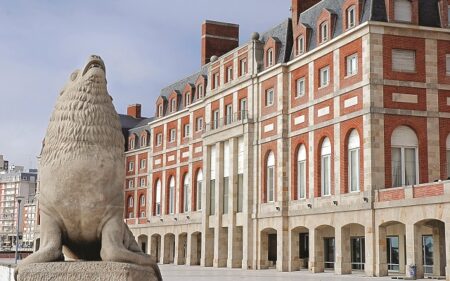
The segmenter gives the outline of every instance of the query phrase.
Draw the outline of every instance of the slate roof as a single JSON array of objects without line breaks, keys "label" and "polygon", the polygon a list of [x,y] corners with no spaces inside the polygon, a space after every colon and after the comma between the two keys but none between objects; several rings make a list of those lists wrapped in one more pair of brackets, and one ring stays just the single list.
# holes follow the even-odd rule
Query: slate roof
[{"label": "slate roof", "polygon": [[163,96],[167,98],[172,92],[176,90],[177,91],[182,92],[182,91],[188,83],[194,85],[196,81],[200,75],[205,75],[205,77],[208,73],[209,68],[209,64],[205,64],[207,65],[202,66],[201,70],[189,76],[170,85],[166,87],[161,90],[161,96]]},{"label": "slate roof", "polygon": [[276,63],[284,63],[289,60],[292,49],[292,23],[291,19],[287,19],[271,29],[267,31],[262,34],[260,39],[264,44],[271,37],[277,40],[281,43],[279,52],[277,57],[278,59]]}]

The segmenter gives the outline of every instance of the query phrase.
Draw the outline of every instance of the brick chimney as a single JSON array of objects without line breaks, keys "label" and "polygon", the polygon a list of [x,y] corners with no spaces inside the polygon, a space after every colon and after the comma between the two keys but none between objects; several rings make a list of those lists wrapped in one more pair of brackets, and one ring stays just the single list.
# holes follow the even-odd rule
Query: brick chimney
[{"label": "brick chimney", "polygon": [[218,22],[206,20],[202,25],[201,54],[201,64],[204,65],[210,62],[210,58],[214,55],[218,57],[238,47],[239,43],[239,25],[230,23]]},{"label": "brick chimney", "polygon": [[298,25],[299,17],[302,12],[308,9],[314,5],[321,1],[322,0],[292,0],[291,11],[292,9],[292,16],[293,24],[294,28]]},{"label": "brick chimney", "polygon": [[137,118],[135,119],[141,118],[141,104],[132,104],[127,107],[127,115],[132,117]]}]

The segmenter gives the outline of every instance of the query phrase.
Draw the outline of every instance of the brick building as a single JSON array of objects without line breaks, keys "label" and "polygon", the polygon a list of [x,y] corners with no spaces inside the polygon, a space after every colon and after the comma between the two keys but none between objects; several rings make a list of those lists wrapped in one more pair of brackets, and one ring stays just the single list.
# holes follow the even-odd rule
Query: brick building
[{"label": "brick building", "polygon": [[[202,26],[202,66],[198,72],[163,89],[155,104],[156,117],[144,120],[128,130],[126,157],[127,178],[124,184],[126,219],[142,248],[163,263],[254,269],[275,268],[280,271],[309,270],[316,273],[332,270],[341,275],[363,270],[368,275],[408,274],[409,265],[417,265],[417,276],[444,276],[450,281],[450,111],[450,33],[448,17],[450,12],[447,0],[292,0],[292,17],[262,34],[254,33],[248,42],[239,45],[239,26],[232,24],[207,21]],[[127,115],[140,117],[140,106],[132,105]]]}]

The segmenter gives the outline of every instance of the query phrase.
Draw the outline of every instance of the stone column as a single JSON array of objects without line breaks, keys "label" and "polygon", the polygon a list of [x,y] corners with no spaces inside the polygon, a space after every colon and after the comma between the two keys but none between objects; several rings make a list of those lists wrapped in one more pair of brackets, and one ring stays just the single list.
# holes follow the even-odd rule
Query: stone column
[{"label": "stone column", "polygon": [[432,232],[433,238],[433,275],[442,276],[446,275],[445,274],[445,263],[446,265],[445,256],[446,256],[445,251],[445,228],[444,224],[438,224],[432,228],[433,234]]},{"label": "stone column", "polygon": [[166,247],[166,236],[163,234],[161,234],[161,252],[160,263],[163,264],[167,264],[168,262],[167,256],[168,254],[168,249]]},{"label": "stone column", "polygon": [[227,229],[222,227],[223,201],[223,190],[224,186],[223,181],[223,143],[215,143],[216,147],[216,155],[219,157],[216,157],[216,169],[215,192],[215,212],[214,241],[214,254],[213,267],[227,267],[228,245],[228,236]]},{"label": "stone column", "polygon": [[387,231],[386,227],[379,227],[377,228],[378,238],[378,244],[376,247],[377,256],[378,258],[376,266],[376,276],[380,277],[382,276],[386,276],[388,275],[387,254]]},{"label": "stone column", "polygon": [[446,281],[450,281],[450,220],[445,222],[445,242],[446,262],[443,261],[443,263],[446,263],[445,272],[446,277]]},{"label": "stone column", "polygon": [[227,268],[238,268],[242,267],[242,232],[240,235],[238,229],[236,226],[237,195],[238,178],[237,174],[238,146],[238,138],[231,138],[229,141],[230,163],[229,168],[229,175],[228,198],[229,198],[228,202],[228,251]]},{"label": "stone column", "polygon": [[368,226],[366,224],[365,229],[365,272],[367,276],[375,276],[375,264],[374,266],[375,259],[375,255],[376,251],[375,247],[379,247],[378,246],[375,242],[375,233],[374,229],[372,225]]},{"label": "stone column", "polygon": [[210,147],[204,146],[203,149],[203,173],[202,194],[197,196],[202,196],[202,232],[201,258],[200,265],[205,267],[209,267],[213,265],[214,251],[214,230],[210,228],[209,222],[209,218],[210,214],[209,211],[210,183],[210,178],[211,180],[210,171]]},{"label": "stone column", "polygon": [[336,226],[335,231],[335,274],[352,274],[351,261],[350,237],[350,227],[342,227]]},{"label": "stone column", "polygon": [[186,250],[186,259],[185,264],[190,266],[193,265],[192,262],[195,258],[193,257],[192,250],[193,247],[192,242],[192,234],[187,233]]},{"label": "stone column", "polygon": [[313,273],[319,273],[324,271],[324,265],[323,240],[320,234],[320,233],[321,232],[314,228],[311,228],[309,234],[310,232],[310,251],[309,266],[309,270]]},{"label": "stone column", "polygon": [[422,260],[421,258],[422,254],[421,248],[422,244],[420,232],[419,227],[411,224],[407,224],[406,227],[406,276],[411,277],[410,272],[410,265],[416,265],[417,269],[417,278],[423,278],[424,273],[423,269]]},{"label": "stone column", "polygon": [[276,265],[277,271],[283,272],[287,272],[289,269],[289,255],[287,254],[289,251],[289,233],[287,225],[287,218],[286,218],[280,217],[281,227],[277,229],[277,261]]},{"label": "stone column", "polygon": [[174,239],[175,241],[175,246],[174,244],[175,249],[174,254],[174,261],[173,261],[175,265],[180,265],[180,241],[179,237],[180,238],[179,234],[174,233],[175,235]]},{"label": "stone column", "polygon": [[289,262],[290,260],[289,267],[289,271],[291,272],[300,270],[299,245],[300,244],[299,233],[296,231],[290,231],[289,234],[289,245],[290,250],[289,253]]}]

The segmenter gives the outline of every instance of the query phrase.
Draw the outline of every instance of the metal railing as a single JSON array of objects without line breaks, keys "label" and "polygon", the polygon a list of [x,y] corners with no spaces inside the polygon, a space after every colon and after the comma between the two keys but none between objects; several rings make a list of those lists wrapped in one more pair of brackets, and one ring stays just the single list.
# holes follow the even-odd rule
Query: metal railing
[{"label": "metal railing", "polygon": [[207,132],[219,129],[220,128],[233,124],[242,123],[247,123],[249,120],[248,115],[248,111],[239,111],[241,112],[236,112],[231,115],[226,115],[225,117],[217,119],[214,120],[210,123],[205,124],[204,132]]}]

